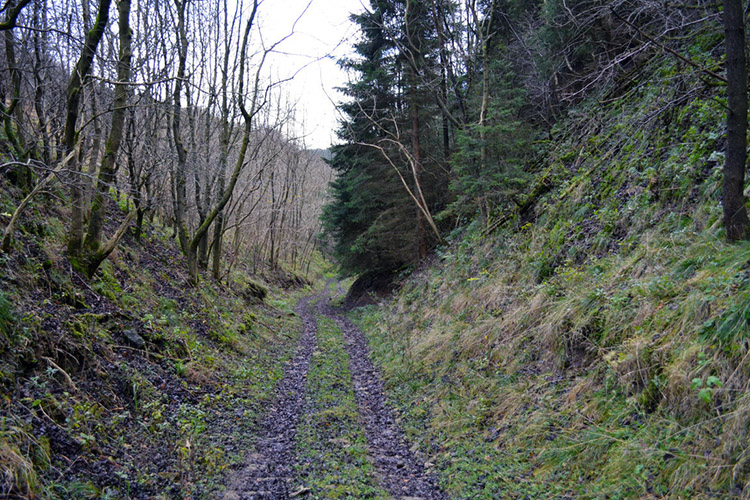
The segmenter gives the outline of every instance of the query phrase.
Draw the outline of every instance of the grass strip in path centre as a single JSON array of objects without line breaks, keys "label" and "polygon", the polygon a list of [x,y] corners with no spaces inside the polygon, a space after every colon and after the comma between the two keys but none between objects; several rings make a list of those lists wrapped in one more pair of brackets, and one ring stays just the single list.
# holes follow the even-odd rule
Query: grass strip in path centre
[{"label": "grass strip in path centre", "polygon": [[367,442],[359,420],[342,332],[332,320],[318,316],[318,348],[313,354],[308,377],[308,405],[297,435],[298,478],[305,488],[309,488],[309,498],[342,499],[388,499],[387,493],[376,485],[375,470],[368,458]]}]

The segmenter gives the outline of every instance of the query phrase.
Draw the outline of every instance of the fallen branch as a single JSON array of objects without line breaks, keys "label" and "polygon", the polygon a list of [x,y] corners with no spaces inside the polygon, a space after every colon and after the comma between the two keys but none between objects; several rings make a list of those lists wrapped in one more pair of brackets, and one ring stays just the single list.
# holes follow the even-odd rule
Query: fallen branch
[{"label": "fallen branch", "polygon": [[725,77],[709,69],[702,66],[667,46],[648,34],[616,12],[613,7],[611,10],[614,16],[638,32],[643,37],[650,42],[658,46],[662,49],[676,57],[680,60],[700,71],[705,73],[714,78],[726,83],[728,82]]},{"label": "fallen branch", "polygon": [[41,357],[46,361],[55,369],[61,373],[68,384],[74,391],[79,392],[77,387],[68,373],[64,370],[50,358],[45,356],[46,357]]},{"label": "fallen branch", "polygon": [[89,256],[86,270],[88,277],[91,278],[101,264],[115,249],[129,227],[130,224],[136,216],[137,211],[131,211],[128,214],[112,237],[108,240],[104,246],[93,255]]}]

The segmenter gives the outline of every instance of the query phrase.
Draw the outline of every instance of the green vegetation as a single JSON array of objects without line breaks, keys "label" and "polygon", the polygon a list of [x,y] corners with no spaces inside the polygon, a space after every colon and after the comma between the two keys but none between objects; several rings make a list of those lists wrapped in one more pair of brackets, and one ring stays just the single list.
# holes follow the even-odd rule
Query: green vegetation
[{"label": "green vegetation", "polygon": [[0,435],[0,496],[17,495],[50,499],[120,499],[158,495],[205,498],[219,490],[231,468],[243,463],[255,424],[299,336],[300,321],[292,312],[298,298],[309,293],[308,287],[283,288],[278,285],[280,270],[270,277],[250,276],[246,267],[240,264],[223,285],[206,279],[198,289],[186,285],[188,277],[177,264],[183,259],[160,227],[145,232],[141,249],[127,234],[119,251],[106,261],[95,278],[86,283],[60,258],[53,242],[60,226],[59,213],[48,208],[28,213],[19,237],[27,252],[2,255],[4,270],[0,300]]},{"label": "green vegetation", "polygon": [[551,188],[536,201],[532,215],[507,219],[490,233],[478,220],[456,235],[452,244],[439,249],[436,264],[409,277],[388,307],[363,309],[355,315],[367,334],[393,400],[403,413],[407,433],[442,471],[443,486],[452,498],[715,498],[738,498],[746,494],[750,473],[748,454],[750,298],[749,243],[726,244],[719,203],[723,106],[708,93],[666,110],[667,127],[650,113],[676,89],[665,89],[652,74],[671,78],[691,87],[696,77],[681,73],[676,62],[660,57],[643,69],[642,83],[604,107],[595,98],[581,103],[569,119],[555,126],[555,142],[547,145],[538,179],[552,179]]},{"label": "green vegetation", "polygon": [[[313,285],[337,274],[358,274],[351,297],[334,297],[333,304],[380,301],[351,315],[365,331],[399,421],[451,499],[671,499],[750,498],[750,244],[746,230],[746,89],[743,4],[735,0],[718,3],[584,0],[375,0],[351,18],[361,34],[342,66],[349,74],[338,145],[331,149],[330,166],[336,173],[328,200],[321,187],[329,172],[319,155],[283,138],[287,125],[274,122],[277,86],[260,77],[268,52],[245,45],[264,37],[238,13],[209,30],[192,28],[221,17],[221,5],[177,1],[174,16],[136,16],[137,53],[178,55],[163,62],[145,59],[132,92],[106,78],[84,78],[95,56],[105,77],[120,53],[124,71],[130,52],[85,45],[86,14],[70,1],[55,16],[10,0],[4,25],[8,107],[0,140],[0,221],[8,230],[0,263],[0,497],[49,499],[212,498],[252,446],[254,427],[299,339],[301,323],[293,306]],[[359,418],[343,334],[332,320],[318,317],[318,345],[309,364],[306,404],[295,439],[297,497],[384,499]],[[107,108],[127,122],[121,158],[97,150],[109,129]],[[114,34],[127,36],[128,11],[121,11],[122,30],[106,29],[106,15],[87,36],[106,37],[101,46],[115,48]],[[71,74],[67,102],[61,87],[41,85],[74,63],[80,48],[84,68]],[[226,55],[223,69],[194,68],[196,50]],[[64,169],[100,179],[95,185],[74,174],[66,187],[38,177]],[[169,34],[156,52],[144,48],[152,29]],[[83,259],[84,221],[89,233],[97,259]],[[341,269],[333,270],[315,248],[331,251]],[[237,141],[237,116],[245,117],[244,140]],[[78,150],[62,161],[59,145]],[[315,239],[321,209],[324,235]],[[48,102],[67,103],[57,109],[43,109]]]},{"label": "green vegetation", "polygon": [[341,330],[331,319],[318,317],[318,349],[313,353],[308,376],[309,410],[304,416],[297,435],[298,474],[310,489],[309,495],[317,499],[386,499],[390,497],[384,491],[376,486],[375,471],[367,456],[367,443],[360,422],[348,366],[348,359]]}]

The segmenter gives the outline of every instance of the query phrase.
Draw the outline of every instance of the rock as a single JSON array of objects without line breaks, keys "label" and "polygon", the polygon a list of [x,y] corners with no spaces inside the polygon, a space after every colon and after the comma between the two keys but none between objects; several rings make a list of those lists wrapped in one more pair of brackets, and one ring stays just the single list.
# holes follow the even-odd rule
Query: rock
[{"label": "rock", "polygon": [[141,348],[145,347],[146,343],[144,339],[137,333],[135,329],[128,329],[123,331],[123,334],[130,344],[137,348],[141,349]]},{"label": "rock", "polygon": [[266,297],[268,293],[268,289],[264,286],[249,279],[245,284],[242,294],[243,298],[249,303],[259,302],[263,302]]}]

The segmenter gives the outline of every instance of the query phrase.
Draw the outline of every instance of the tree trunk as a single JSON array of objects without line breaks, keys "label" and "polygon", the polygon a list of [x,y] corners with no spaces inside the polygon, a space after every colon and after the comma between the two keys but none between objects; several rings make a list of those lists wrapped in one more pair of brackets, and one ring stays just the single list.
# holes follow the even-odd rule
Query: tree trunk
[{"label": "tree trunk", "polygon": [[[189,244],[185,219],[186,215],[186,173],[187,153],[181,138],[181,101],[183,81],[185,77],[188,42],[185,23],[185,13],[188,0],[176,0],[178,19],[177,31],[178,45],[178,67],[173,96],[172,137],[177,154],[177,164],[173,176],[175,228],[183,252],[187,255],[189,251]],[[188,254],[188,260],[190,265],[190,258]]]},{"label": "tree trunk", "polygon": [[84,260],[86,264],[86,271],[89,277],[93,276],[100,265],[116,247],[123,235],[134,215],[130,214],[113,237],[102,248],[101,240],[106,212],[109,201],[109,189],[114,183],[116,175],[116,159],[122,138],[129,91],[126,84],[130,81],[132,50],[132,34],[129,20],[131,0],[119,0],[118,7],[119,23],[118,27],[120,43],[117,73],[118,83],[115,87],[111,128],[105,147],[105,153],[100,167],[97,185],[92,203],[88,229],[83,245]]},{"label": "tree trunk", "polygon": [[[19,105],[21,100],[21,74],[15,52],[15,38],[11,29],[4,32],[5,38],[5,52],[11,87],[11,95],[9,105],[3,108],[2,113],[4,117],[5,131],[8,139],[15,151],[16,159],[20,162],[26,161],[28,155],[24,135],[20,126],[21,108]],[[30,170],[28,176],[22,173],[18,177],[18,184],[25,190],[30,189]],[[15,117],[17,124],[17,128],[13,128],[13,118]]]},{"label": "tree trunk", "polygon": [[[424,203],[424,199],[421,195],[421,181],[422,167],[420,135],[419,108],[417,102],[416,88],[413,89],[413,101],[411,105],[412,133],[412,145],[414,161],[413,173],[416,186],[414,190],[420,193],[420,202]],[[417,235],[419,256],[420,260],[427,257],[427,248],[426,233],[425,216],[422,209],[417,206]]]},{"label": "tree trunk", "polygon": [[128,93],[127,83],[130,79],[132,51],[131,47],[132,35],[129,22],[130,6],[131,0],[120,0],[118,6],[120,47],[117,73],[118,83],[115,87],[111,127],[99,171],[96,188],[92,202],[88,229],[83,245],[85,254],[92,255],[99,251],[104,221],[109,200],[109,191],[115,180],[116,172],[116,160],[123,134],[126,111],[128,103]]},{"label": "tree trunk", "polygon": [[39,155],[44,163],[49,165],[52,162],[50,133],[49,128],[49,120],[47,116],[47,108],[44,103],[45,92],[46,64],[42,55],[48,45],[48,33],[43,30],[43,23],[42,18],[46,9],[46,2],[40,2],[34,3],[33,26],[39,30],[33,34],[34,54],[33,77],[35,94],[34,97],[34,106],[39,125],[38,129],[41,137],[41,154]]},{"label": "tree trunk", "polygon": [[223,211],[217,217],[214,223],[214,229],[212,249],[213,254],[212,265],[212,274],[215,280],[219,281],[221,277],[221,260],[223,252],[223,238],[224,222]]},{"label": "tree trunk", "polygon": [[729,241],[747,238],[748,218],[745,206],[744,185],[746,156],[747,106],[747,73],[745,62],[744,20],[741,0],[724,0],[725,47],[727,63],[728,97],[726,153],[722,194],[723,200],[724,223]]},{"label": "tree trunk", "polygon": [[[74,150],[78,138],[76,130],[81,94],[85,80],[89,73],[96,51],[109,19],[109,11],[111,0],[100,0],[96,21],[92,29],[88,32],[78,61],[72,72],[66,91],[66,113],[63,144],[66,155]],[[68,244],[68,255],[72,257],[79,257],[84,235],[84,214],[82,180],[80,176],[80,162],[75,162],[70,186],[71,202],[71,220]]]},{"label": "tree trunk", "polygon": [[[222,64],[220,89],[221,93],[221,114],[222,128],[220,136],[220,148],[217,198],[221,199],[224,194],[228,161],[230,136],[233,130],[232,121],[230,117],[229,96],[229,63],[230,59],[229,42],[227,31],[229,25],[227,0],[223,0],[223,5],[225,34],[224,41],[226,48]],[[221,261],[223,254],[223,236],[225,221],[225,215],[223,209],[217,216],[214,226],[212,249],[212,275],[218,282],[221,278]]]},{"label": "tree trunk", "polygon": [[143,223],[144,217],[146,210],[138,206],[136,209],[137,212],[136,219],[135,238],[136,242],[140,243],[142,238],[143,228]]}]

